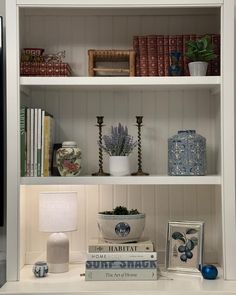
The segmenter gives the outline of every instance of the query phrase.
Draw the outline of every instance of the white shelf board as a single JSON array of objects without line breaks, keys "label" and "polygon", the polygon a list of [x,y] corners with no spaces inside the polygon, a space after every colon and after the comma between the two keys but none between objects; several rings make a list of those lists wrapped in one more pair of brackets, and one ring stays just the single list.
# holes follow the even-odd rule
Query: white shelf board
[{"label": "white shelf board", "polygon": [[35,278],[32,272],[32,265],[25,266],[21,271],[19,282],[7,282],[0,290],[0,294],[55,294],[60,295],[75,294],[80,295],[91,294],[96,295],[100,294],[109,295],[135,295],[139,294],[146,295],[169,295],[173,294],[184,295],[191,294],[198,295],[202,294],[206,295],[215,294],[235,294],[236,286],[236,281],[226,281],[222,279],[221,270],[217,280],[204,280],[199,273],[199,275],[178,275],[171,273],[161,272],[161,275],[158,280],[154,281],[86,281],[80,274],[84,273],[84,264],[71,264],[69,270],[69,272],[57,274],[48,274],[48,276],[44,278]]},{"label": "white shelf board", "polygon": [[[89,0],[85,1],[71,0],[67,0],[66,6],[83,7],[134,7],[132,6],[141,7],[166,7],[170,6],[174,7],[178,7],[205,6],[218,6],[222,4],[222,0],[207,0],[209,1],[201,0],[192,0],[190,3],[189,0],[183,0],[176,2],[176,0],[161,0],[157,2],[156,0],[145,0],[147,1],[139,0],[123,0],[118,2],[107,0]],[[34,0],[17,0],[17,5],[28,6],[35,6],[39,5],[52,6],[65,6],[65,0],[38,0],[36,4]]]},{"label": "white shelf board", "polygon": [[119,177],[113,176],[89,176],[67,177],[21,177],[21,184],[24,185],[100,185],[98,184],[105,185],[221,185],[221,177],[218,175],[196,176],[165,176],[167,175],[159,176],[151,175],[149,176],[123,176]]},{"label": "white shelf board", "polygon": [[20,77],[20,85],[26,87],[41,87],[46,88],[53,89],[61,87],[66,88],[64,87],[75,88],[93,90],[105,90],[103,89],[112,90],[123,90],[121,89],[128,90],[162,90],[191,89],[208,89],[214,92],[220,91],[221,80],[221,76],[203,76],[205,77],[197,76],[182,76],[180,77]]}]

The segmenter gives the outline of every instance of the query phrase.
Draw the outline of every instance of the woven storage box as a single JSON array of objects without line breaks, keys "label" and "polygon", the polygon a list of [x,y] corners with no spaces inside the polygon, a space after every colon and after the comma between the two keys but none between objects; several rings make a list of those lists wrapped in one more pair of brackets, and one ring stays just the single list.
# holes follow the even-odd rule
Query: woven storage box
[{"label": "woven storage box", "polygon": [[[98,73],[104,73],[100,75],[107,76],[113,75],[114,76],[124,75],[131,76],[135,76],[135,51],[133,50],[97,50],[92,49],[88,50],[88,59],[89,57],[88,66],[88,72],[89,76],[95,76],[100,74]],[[110,63],[110,67],[109,68],[107,64],[104,66],[99,66],[98,64],[99,62],[103,62]],[[119,63],[123,62],[127,62],[127,66],[125,67],[121,67]],[[118,66],[115,65],[117,64]]]}]

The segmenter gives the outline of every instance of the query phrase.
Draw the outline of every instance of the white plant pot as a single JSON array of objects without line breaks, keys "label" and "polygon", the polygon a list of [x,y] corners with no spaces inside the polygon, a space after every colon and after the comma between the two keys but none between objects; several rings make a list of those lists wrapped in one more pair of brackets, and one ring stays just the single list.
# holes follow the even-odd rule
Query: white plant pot
[{"label": "white plant pot", "polygon": [[97,222],[98,222],[98,226],[104,240],[108,242],[115,243],[122,243],[135,242],[139,241],[144,229],[145,225],[145,214],[143,213],[132,215],[110,215],[98,213]]},{"label": "white plant pot", "polygon": [[195,61],[197,62],[191,62],[188,64],[190,75],[191,76],[206,76],[206,75],[208,64],[207,62]]},{"label": "white plant pot", "polygon": [[110,156],[109,162],[109,166],[110,174],[113,176],[121,176],[130,175],[130,168],[129,157],[127,156]]}]

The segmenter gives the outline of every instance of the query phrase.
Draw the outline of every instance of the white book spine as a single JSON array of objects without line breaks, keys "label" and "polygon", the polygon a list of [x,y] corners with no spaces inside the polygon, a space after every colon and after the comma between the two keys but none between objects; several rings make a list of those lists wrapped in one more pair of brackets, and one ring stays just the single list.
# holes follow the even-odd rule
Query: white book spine
[{"label": "white book spine", "polygon": [[87,260],[86,263],[86,269],[111,269],[124,269],[122,270],[129,269],[156,269],[157,267],[157,261],[149,260],[140,260],[126,261],[122,260],[100,261],[91,261]]},{"label": "white book spine", "polygon": [[31,136],[31,113],[30,108],[27,108],[27,131],[26,148],[27,152],[26,157],[26,176],[30,176],[30,172],[31,166],[30,168],[31,153],[30,155],[31,149],[31,142],[30,144]]},{"label": "white book spine", "polygon": [[42,136],[42,130],[41,132],[42,124],[42,110],[40,109],[38,109],[37,126],[38,127],[37,134],[37,176],[41,176],[41,152]]},{"label": "white book spine", "polygon": [[38,109],[35,108],[34,111],[34,116],[35,114],[34,119],[34,176],[37,176],[37,147],[38,147],[37,143],[38,137],[37,138],[38,124]]},{"label": "white book spine", "polygon": [[44,176],[44,122],[45,114],[45,110],[42,110],[42,122],[41,137],[42,141],[41,150],[41,176]]},{"label": "white book spine", "polygon": [[150,260],[153,260],[151,261],[157,260],[157,252],[116,252],[114,253],[109,252],[105,253],[87,253],[87,260],[94,261],[109,261],[113,260],[118,261],[118,260],[129,261]]},{"label": "white book spine", "polygon": [[88,281],[119,281],[138,280],[157,280],[157,269],[129,269],[121,270],[117,269],[105,270],[98,269],[100,270],[86,270],[85,273],[85,280]]},{"label": "white book spine", "polygon": [[31,116],[31,120],[29,121],[31,121],[30,136],[30,176],[34,176],[34,109],[31,108],[30,111]]}]

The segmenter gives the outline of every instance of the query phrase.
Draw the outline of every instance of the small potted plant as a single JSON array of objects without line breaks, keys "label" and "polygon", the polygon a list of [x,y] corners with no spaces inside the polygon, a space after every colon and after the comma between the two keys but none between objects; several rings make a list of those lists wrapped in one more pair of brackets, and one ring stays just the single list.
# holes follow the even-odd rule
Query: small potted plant
[{"label": "small potted plant", "polygon": [[187,51],[186,51],[185,55],[191,62],[188,64],[191,77],[192,76],[205,76],[207,71],[208,63],[209,61],[213,60],[216,56],[213,49],[213,45],[211,42],[210,37],[206,35],[206,36],[203,37],[199,39],[194,40],[190,40],[186,42]]},{"label": "small potted plant", "polygon": [[120,122],[117,126],[111,126],[111,135],[104,135],[103,138],[104,144],[99,144],[104,151],[109,155],[109,164],[110,174],[114,176],[121,176],[130,174],[129,155],[133,150],[137,144],[137,141],[134,141],[133,136],[129,135],[127,126],[122,126]]},{"label": "small potted plant", "polygon": [[140,238],[143,232],[145,225],[145,213],[140,213],[137,209],[133,209],[129,210],[125,207],[121,206],[117,206],[116,208],[110,211],[99,212],[97,220],[98,222],[98,226],[104,240],[108,242],[115,243],[120,243],[137,242]]}]

